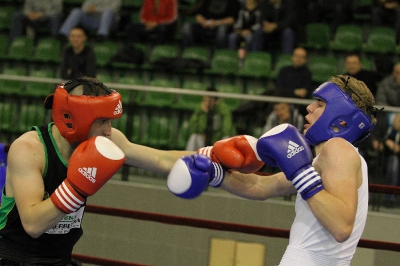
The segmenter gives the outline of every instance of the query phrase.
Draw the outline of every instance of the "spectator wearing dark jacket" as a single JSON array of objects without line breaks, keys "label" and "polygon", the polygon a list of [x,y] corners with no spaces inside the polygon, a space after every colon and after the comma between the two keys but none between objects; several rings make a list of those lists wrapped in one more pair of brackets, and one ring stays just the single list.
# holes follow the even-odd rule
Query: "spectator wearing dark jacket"
[{"label": "spectator wearing dark jacket", "polygon": [[364,82],[370,90],[372,94],[376,97],[377,88],[378,84],[383,77],[378,73],[379,72],[363,69],[363,67],[361,59],[359,55],[355,53],[351,53],[347,55],[346,56],[345,63],[346,71],[345,75],[348,75],[353,77]]},{"label": "spectator wearing dark jacket", "polygon": [[183,25],[182,32],[182,44],[183,48],[193,45],[195,43],[203,43],[210,42],[210,40],[215,40],[215,46],[218,48],[227,48],[228,44],[228,37],[237,18],[240,8],[240,2],[237,0],[204,0],[196,11],[195,16],[195,22],[188,22]]},{"label": "spectator wearing dark jacket", "polygon": [[233,30],[229,35],[228,40],[229,38],[229,49],[235,50],[239,48],[240,43],[243,42],[246,44],[245,47],[247,51],[253,51],[253,47],[249,44],[253,43],[251,42],[253,34],[255,31],[260,29],[261,25],[261,13],[259,7],[259,0],[245,0],[245,4],[243,8],[240,9],[239,13],[238,18],[234,25]]},{"label": "spectator wearing dark jacket", "polygon": [[65,47],[62,55],[61,72],[61,78],[69,80],[70,79],[74,79],[82,76],[83,75],[85,76],[96,77],[96,56],[92,48],[86,44],[87,36],[83,28],[75,27],[70,31],[69,38],[70,45]]},{"label": "spectator wearing dark jacket", "polygon": [[265,0],[260,4],[262,27],[254,33],[252,40],[252,46],[256,51],[264,50],[266,45],[274,42],[278,39],[280,42],[282,54],[292,54],[295,44],[296,27],[298,26],[297,20],[296,5],[294,0]]},{"label": "spectator wearing dark jacket", "polygon": [[[294,49],[292,55],[292,64],[288,66],[281,68],[278,74],[276,85],[276,92],[280,95],[285,97],[298,98],[304,99],[308,98],[311,91],[312,83],[312,74],[307,65],[307,51],[303,48],[299,47]],[[299,105],[297,107],[302,114],[305,115],[307,114],[304,104],[303,106]]]}]

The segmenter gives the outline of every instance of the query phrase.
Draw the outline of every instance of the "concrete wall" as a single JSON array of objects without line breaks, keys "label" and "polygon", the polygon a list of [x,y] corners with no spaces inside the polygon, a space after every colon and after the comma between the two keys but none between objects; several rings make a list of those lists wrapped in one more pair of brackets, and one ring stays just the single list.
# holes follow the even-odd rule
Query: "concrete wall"
[{"label": "concrete wall", "polygon": [[[265,245],[265,265],[278,265],[288,243],[288,239],[267,237],[182,226],[171,225],[160,223],[86,213],[83,222],[84,235],[74,249],[74,253],[158,266],[204,266],[209,264],[210,242],[212,238],[232,239],[238,241],[260,243]],[[111,180],[95,195],[88,199],[89,204],[144,211],[172,215],[274,228],[289,229],[294,217],[294,202],[279,199],[262,202],[251,201],[239,198],[217,189],[211,189],[195,200],[183,200],[172,195],[163,184],[159,185],[145,184]],[[363,238],[394,242],[400,242],[400,216],[370,212]],[[394,265],[399,265],[400,252],[393,252],[358,248],[351,266]]]}]

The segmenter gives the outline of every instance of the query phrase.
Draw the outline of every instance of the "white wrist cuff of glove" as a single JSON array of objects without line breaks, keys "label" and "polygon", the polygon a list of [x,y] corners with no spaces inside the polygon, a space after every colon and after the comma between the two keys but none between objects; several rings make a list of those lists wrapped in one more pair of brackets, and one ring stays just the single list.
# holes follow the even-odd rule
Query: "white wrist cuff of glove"
[{"label": "white wrist cuff of glove", "polygon": [[225,176],[225,171],[219,163],[217,163],[213,162],[214,171],[214,175],[213,179],[209,182],[209,185],[213,187],[219,187],[223,181]]},{"label": "white wrist cuff of glove", "polygon": [[197,153],[200,154],[204,155],[210,158],[211,158],[211,151],[213,148],[213,146],[205,146],[207,147],[200,148]]},{"label": "white wrist cuff of glove", "polygon": [[319,174],[315,169],[315,168],[311,166],[304,170],[293,179],[292,182],[296,189],[302,196],[303,199],[306,200],[308,199],[323,189],[324,189],[323,182],[322,184],[322,179]]}]

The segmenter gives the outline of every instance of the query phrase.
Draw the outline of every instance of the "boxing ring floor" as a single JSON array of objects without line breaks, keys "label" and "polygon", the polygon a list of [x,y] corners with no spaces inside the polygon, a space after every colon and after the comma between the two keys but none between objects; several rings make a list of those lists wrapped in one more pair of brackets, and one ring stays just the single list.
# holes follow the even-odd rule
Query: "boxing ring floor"
[{"label": "boxing ring floor", "polygon": [[[83,221],[84,235],[74,249],[74,254],[80,254],[93,257],[104,258],[137,263],[129,265],[186,266],[200,266],[209,265],[211,239],[227,239],[247,243],[259,243],[265,247],[265,265],[277,265],[288,243],[288,239],[284,237],[273,237],[247,233],[217,230],[169,223],[151,220],[124,218],[107,215],[94,213],[88,208]],[[244,225],[288,231],[294,218],[294,197],[291,202],[283,198],[271,199],[263,202],[253,201],[240,198],[218,189],[211,188],[200,197],[194,200],[183,200],[172,195],[165,186],[165,179],[131,174],[128,181],[120,181],[121,177],[117,175],[110,181],[96,194],[88,199],[88,207],[95,206],[115,208],[123,210],[128,210],[178,217]],[[378,212],[370,210],[365,230],[362,239],[396,243],[400,243],[400,231],[397,227],[400,223],[400,210],[396,208],[389,210],[393,213],[386,212],[382,209]],[[400,252],[388,250],[358,247],[351,266],[399,265],[400,257]],[[98,264],[83,264],[87,265],[100,265]]]}]

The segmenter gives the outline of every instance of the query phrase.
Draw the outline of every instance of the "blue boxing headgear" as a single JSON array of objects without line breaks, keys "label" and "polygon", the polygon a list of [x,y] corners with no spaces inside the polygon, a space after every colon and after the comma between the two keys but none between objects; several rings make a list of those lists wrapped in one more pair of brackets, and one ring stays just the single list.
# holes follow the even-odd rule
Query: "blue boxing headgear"
[{"label": "blue boxing headgear", "polygon": [[351,96],[338,87],[335,83],[329,82],[325,82],[318,87],[313,93],[313,97],[319,99],[323,100],[326,104],[325,110],[320,117],[306,132],[305,136],[309,144],[315,146],[322,142],[334,137],[340,137],[352,143],[359,140],[362,140],[367,137],[374,126],[370,117],[359,108],[356,105],[351,98]]}]

